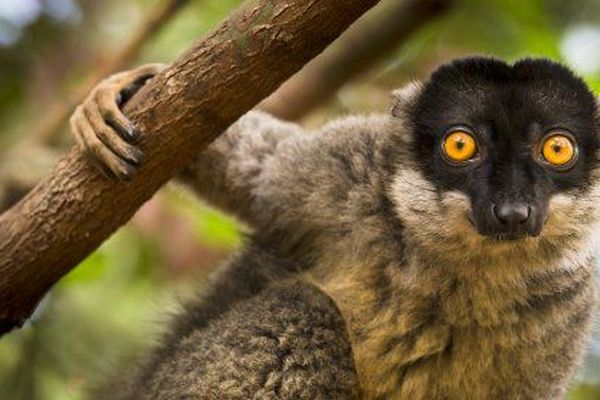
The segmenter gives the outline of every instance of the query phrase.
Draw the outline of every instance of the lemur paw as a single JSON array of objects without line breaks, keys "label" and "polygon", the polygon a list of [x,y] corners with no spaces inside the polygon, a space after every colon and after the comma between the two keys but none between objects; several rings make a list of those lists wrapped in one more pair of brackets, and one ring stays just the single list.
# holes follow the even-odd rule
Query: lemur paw
[{"label": "lemur paw", "polygon": [[135,176],[138,167],[143,159],[143,152],[134,145],[140,133],[138,129],[121,111],[121,106],[141,88],[147,81],[165,68],[164,64],[149,64],[134,70],[123,72],[110,76],[95,87],[83,103],[77,107],[70,120],[72,132],[80,148],[88,154],[106,176],[124,181],[129,181]]}]

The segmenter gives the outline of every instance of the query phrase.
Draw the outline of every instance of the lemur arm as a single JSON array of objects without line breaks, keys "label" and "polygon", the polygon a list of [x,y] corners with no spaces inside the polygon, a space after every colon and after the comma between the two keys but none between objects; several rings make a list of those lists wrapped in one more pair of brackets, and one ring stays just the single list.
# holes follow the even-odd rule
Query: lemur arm
[{"label": "lemur arm", "polygon": [[[244,116],[217,139],[177,176],[177,180],[189,186],[202,197],[223,210],[236,215],[253,226],[256,222],[249,210],[255,201],[254,188],[260,185],[258,181],[264,166],[273,155],[279,143],[287,138],[302,133],[302,129],[297,125],[280,121],[264,113],[253,111]],[[107,177],[127,181],[132,180],[143,158],[143,154],[135,144],[140,133],[137,128],[121,111],[121,107],[147,80],[161,71],[165,66],[158,64],[150,64],[137,69],[116,74],[102,81],[76,110],[71,118],[71,128],[78,145],[91,156],[92,160]]]},{"label": "lemur arm", "polygon": [[[251,111],[234,124],[205,150],[177,177],[216,206],[239,217],[263,233],[289,236],[292,240],[312,230],[311,236],[334,229],[353,230],[343,224],[348,220],[339,210],[363,209],[366,213],[381,206],[381,177],[373,167],[374,163],[384,163],[381,144],[390,130],[389,118],[381,116],[365,117],[352,117],[331,123],[315,132],[306,132],[298,125],[281,121],[263,112]],[[120,105],[151,76],[161,70],[162,66],[152,65],[110,77],[97,86],[85,102],[77,109],[71,120],[72,130],[82,149],[89,153],[108,175],[124,180],[132,179],[143,155],[135,145],[137,130],[120,110]],[[290,226],[294,227],[294,232],[282,231]],[[366,204],[357,207],[357,202]]]},{"label": "lemur arm", "polygon": [[203,151],[177,176],[176,180],[183,183],[207,201],[225,211],[234,215],[253,226],[263,225],[255,209],[263,207],[268,200],[259,192],[264,183],[264,167],[272,162],[278,147],[287,140],[303,134],[303,130],[297,125],[280,121],[270,115],[256,111],[251,111],[240,119]]}]

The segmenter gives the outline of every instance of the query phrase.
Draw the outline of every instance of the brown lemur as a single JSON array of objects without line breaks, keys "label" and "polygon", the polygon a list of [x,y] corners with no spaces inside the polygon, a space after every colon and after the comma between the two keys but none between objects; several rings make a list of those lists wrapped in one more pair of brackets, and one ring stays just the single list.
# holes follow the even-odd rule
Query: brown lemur
[{"label": "brown lemur", "polygon": [[[242,117],[178,176],[206,200],[254,227],[245,249],[216,275],[211,289],[177,318],[163,341],[120,388],[106,391],[116,399],[228,399],[273,398],[326,399],[349,398],[384,399],[554,399],[563,397],[584,352],[596,301],[594,235],[600,215],[600,117],[595,98],[585,84],[565,67],[544,59],[524,59],[511,65],[492,58],[468,58],[442,66],[426,81],[395,92],[391,113],[344,117],[310,133],[255,110]],[[118,107],[160,67],[152,66],[112,77],[100,84],[72,117],[72,127],[79,144],[109,175],[128,180],[137,169],[141,153],[135,145],[136,129]]]}]

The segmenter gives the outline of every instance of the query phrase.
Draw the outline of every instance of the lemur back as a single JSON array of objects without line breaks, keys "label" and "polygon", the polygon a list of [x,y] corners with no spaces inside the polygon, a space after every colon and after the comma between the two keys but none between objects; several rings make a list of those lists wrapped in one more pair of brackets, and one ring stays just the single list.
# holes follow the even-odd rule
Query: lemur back
[{"label": "lemur back", "polygon": [[245,250],[218,272],[210,289],[195,301],[186,305],[185,310],[173,322],[172,328],[160,346],[144,360],[136,372],[102,389],[96,396],[100,399],[176,399],[185,398],[226,399],[269,399],[290,398],[313,399],[358,399],[358,385],[350,344],[343,319],[331,299],[315,287],[297,278],[290,267],[285,262],[259,248],[251,248]]}]

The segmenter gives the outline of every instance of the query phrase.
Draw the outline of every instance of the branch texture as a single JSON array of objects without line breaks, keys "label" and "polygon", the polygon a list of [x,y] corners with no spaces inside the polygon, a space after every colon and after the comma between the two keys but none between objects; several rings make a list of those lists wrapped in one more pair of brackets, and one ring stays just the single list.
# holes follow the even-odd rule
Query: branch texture
[{"label": "branch texture", "polygon": [[179,170],[232,123],[268,95],[343,32],[351,23],[375,4],[379,0],[253,0],[244,4],[224,22],[179,58],[175,63],[142,89],[127,105],[126,112],[145,134],[139,145],[148,157],[135,180],[127,185],[107,180],[75,149],[71,149],[48,178],[37,186],[20,202],[0,216],[0,332],[5,332],[23,323],[49,288],[67,272],[75,266],[132,216],[139,207]]}]

